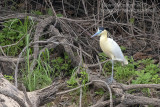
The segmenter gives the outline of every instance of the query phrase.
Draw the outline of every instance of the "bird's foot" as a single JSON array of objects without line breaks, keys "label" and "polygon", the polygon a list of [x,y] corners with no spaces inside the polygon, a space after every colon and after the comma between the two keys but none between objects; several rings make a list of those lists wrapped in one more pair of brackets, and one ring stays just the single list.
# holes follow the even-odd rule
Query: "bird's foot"
[{"label": "bird's foot", "polygon": [[111,83],[116,82],[113,77],[111,77],[107,79],[107,83],[109,84],[113,84]]}]

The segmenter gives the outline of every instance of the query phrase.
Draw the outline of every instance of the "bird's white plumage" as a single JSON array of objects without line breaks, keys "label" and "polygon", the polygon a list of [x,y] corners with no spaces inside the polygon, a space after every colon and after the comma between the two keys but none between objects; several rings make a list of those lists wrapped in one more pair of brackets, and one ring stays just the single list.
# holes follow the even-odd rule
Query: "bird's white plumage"
[{"label": "bird's white plumage", "polygon": [[100,36],[100,46],[103,51],[107,56],[113,60],[115,60],[125,63],[123,64],[128,64],[128,61],[125,59],[123,54],[119,46],[113,39],[109,38],[107,38],[107,32],[103,34]]},{"label": "bird's white plumage", "polygon": [[128,62],[125,58],[118,44],[112,39],[111,38],[107,38],[107,34],[108,34],[106,30],[102,27],[99,27],[98,31],[93,35],[91,36],[93,37],[97,35],[101,36],[100,37],[100,46],[104,53],[110,58],[111,58],[112,66],[112,71],[111,78],[109,78],[109,83],[112,83],[114,79],[113,77],[114,61],[119,61],[123,63],[124,64],[128,64]]}]

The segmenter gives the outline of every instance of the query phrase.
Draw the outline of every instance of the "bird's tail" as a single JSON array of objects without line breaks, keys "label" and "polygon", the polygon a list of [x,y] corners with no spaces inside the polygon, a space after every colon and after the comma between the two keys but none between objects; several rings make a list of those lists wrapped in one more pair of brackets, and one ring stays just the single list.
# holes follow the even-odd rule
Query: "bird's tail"
[{"label": "bird's tail", "polygon": [[128,64],[128,61],[125,57],[124,59],[124,63],[123,61],[124,65],[126,65]]}]

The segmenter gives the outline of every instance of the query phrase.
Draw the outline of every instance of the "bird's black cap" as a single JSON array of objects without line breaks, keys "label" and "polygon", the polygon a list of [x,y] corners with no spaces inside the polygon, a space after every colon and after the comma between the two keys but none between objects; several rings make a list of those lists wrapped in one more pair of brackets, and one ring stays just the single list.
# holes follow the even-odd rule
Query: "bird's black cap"
[{"label": "bird's black cap", "polygon": [[104,29],[104,27],[99,27],[99,30],[103,31]]}]

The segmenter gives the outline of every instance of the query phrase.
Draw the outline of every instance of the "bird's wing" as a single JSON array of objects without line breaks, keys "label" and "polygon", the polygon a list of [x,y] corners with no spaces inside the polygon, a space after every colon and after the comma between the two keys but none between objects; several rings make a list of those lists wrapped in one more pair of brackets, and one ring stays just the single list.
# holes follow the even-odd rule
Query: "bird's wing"
[{"label": "bird's wing", "polygon": [[114,59],[112,60],[124,61],[124,59],[125,61],[124,56],[119,46],[113,39],[109,38],[108,37],[108,42],[110,46],[110,52],[114,55]]}]

